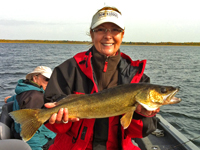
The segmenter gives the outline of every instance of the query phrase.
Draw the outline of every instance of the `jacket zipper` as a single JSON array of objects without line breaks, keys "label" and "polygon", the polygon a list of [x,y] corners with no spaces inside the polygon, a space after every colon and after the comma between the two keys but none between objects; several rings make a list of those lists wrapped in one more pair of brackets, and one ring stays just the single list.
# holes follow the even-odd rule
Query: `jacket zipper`
[{"label": "jacket zipper", "polygon": [[76,137],[73,136],[72,141],[72,143],[76,143],[77,140],[80,133],[81,128],[83,123],[83,121],[82,121],[80,126]]},{"label": "jacket zipper", "polygon": [[107,71],[108,61],[108,56],[105,61],[103,72],[106,72]]}]

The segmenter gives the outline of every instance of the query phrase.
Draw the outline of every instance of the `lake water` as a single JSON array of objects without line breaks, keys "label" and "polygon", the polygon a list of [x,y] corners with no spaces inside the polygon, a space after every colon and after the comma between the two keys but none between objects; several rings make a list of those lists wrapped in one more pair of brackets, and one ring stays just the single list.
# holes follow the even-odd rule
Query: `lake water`
[{"label": "lake water", "polygon": [[[162,106],[161,109],[160,114],[185,136],[190,139],[194,139],[200,135],[200,96],[200,47],[162,46],[121,46],[121,51],[129,55],[134,60],[141,59],[147,59],[147,64],[145,72],[151,79],[151,83],[165,85],[180,86],[181,90],[176,96],[182,99],[181,103],[173,105]],[[20,44],[0,43],[0,61],[1,59],[0,68],[0,111],[1,113],[1,108],[4,103],[4,98],[9,95],[13,95],[18,79],[25,78],[25,75],[37,66],[42,65],[48,66],[54,69],[54,67],[58,65],[78,52],[88,50],[89,46],[87,45],[79,45],[57,44]],[[200,137],[193,141],[200,149]]]}]

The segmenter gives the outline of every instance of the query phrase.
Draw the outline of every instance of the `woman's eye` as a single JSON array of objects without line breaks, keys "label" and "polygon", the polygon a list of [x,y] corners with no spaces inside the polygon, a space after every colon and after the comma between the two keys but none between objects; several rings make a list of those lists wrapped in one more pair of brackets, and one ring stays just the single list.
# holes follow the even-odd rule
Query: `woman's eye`
[{"label": "woman's eye", "polygon": [[117,31],[118,33],[119,29],[115,28],[111,30],[115,32]]},{"label": "woman's eye", "polygon": [[104,31],[104,29],[103,28],[99,28],[98,31]]}]

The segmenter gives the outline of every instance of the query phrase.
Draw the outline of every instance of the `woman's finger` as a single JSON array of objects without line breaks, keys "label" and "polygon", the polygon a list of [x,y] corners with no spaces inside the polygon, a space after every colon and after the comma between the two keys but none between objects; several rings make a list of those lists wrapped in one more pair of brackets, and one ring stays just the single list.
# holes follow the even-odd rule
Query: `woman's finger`
[{"label": "woman's finger", "polygon": [[56,106],[56,102],[52,103],[46,103],[43,105],[47,108],[52,108]]},{"label": "woman's finger", "polygon": [[63,110],[65,109],[61,108],[60,108],[57,114],[56,121],[56,123],[60,123],[62,121],[63,115]]},{"label": "woman's finger", "polygon": [[49,122],[50,124],[54,124],[56,120],[57,114],[58,113],[55,113],[50,117]]},{"label": "woman's finger", "polygon": [[62,122],[66,123],[64,122],[68,122],[68,109],[66,108],[65,107],[63,111],[63,115]]}]

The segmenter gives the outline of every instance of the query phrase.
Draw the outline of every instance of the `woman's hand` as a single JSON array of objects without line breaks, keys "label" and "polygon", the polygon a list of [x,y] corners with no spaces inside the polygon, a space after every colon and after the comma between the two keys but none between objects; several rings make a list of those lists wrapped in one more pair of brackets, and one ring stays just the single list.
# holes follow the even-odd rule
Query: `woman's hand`
[{"label": "woman's hand", "polygon": [[139,104],[136,109],[136,112],[145,116],[149,117],[153,116],[160,111],[160,108],[157,109],[153,111],[149,111],[144,108],[143,106]]},{"label": "woman's hand", "polygon": [[[62,108],[56,113],[55,113],[50,117],[49,122],[50,124],[59,123],[67,123],[69,121],[74,122],[79,121],[79,118],[68,118],[68,109],[66,108]],[[56,106],[56,103],[46,103],[45,106],[47,108],[52,108]]]},{"label": "woman's hand", "polygon": [[8,96],[4,98],[4,102],[7,103],[7,100],[12,96]]}]

